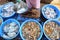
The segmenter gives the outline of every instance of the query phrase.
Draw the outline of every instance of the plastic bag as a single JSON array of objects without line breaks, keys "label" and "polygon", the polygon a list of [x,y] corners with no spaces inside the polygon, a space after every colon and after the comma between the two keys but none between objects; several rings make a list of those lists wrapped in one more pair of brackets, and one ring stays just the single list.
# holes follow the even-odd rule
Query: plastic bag
[{"label": "plastic bag", "polygon": [[20,14],[25,12],[25,10],[26,12],[28,8],[26,4],[27,3],[25,3],[22,1],[18,2],[15,4],[15,6],[14,10],[18,13],[20,13]]}]

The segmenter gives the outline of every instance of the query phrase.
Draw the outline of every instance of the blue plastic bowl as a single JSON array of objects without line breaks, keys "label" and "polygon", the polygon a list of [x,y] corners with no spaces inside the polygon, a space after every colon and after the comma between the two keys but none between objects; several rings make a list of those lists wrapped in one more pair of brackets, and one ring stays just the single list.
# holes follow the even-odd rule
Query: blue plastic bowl
[{"label": "blue plastic bowl", "polygon": [[42,7],[42,12],[43,16],[47,19],[52,19],[52,18],[47,18],[45,14],[44,13],[44,9],[48,7],[53,8],[57,14],[56,18],[54,18],[55,19],[59,17],[60,15],[59,9],[55,6],[50,4],[48,4]]},{"label": "blue plastic bowl", "polygon": [[[19,27],[20,29],[20,24],[17,20],[13,19],[9,19],[5,21],[0,28],[0,36],[4,38],[4,39],[8,39],[7,38],[5,38],[3,37],[4,33],[3,29],[5,25],[11,23],[11,22],[15,22]],[[8,38],[11,39],[12,39],[16,37],[19,33],[19,30],[17,34],[15,37],[12,38]]]},{"label": "blue plastic bowl", "polygon": [[53,19],[49,19],[51,20],[48,20],[44,23],[43,28],[44,35],[45,35],[48,40],[51,40],[45,32],[44,28],[46,23],[51,22],[51,21],[56,22],[59,26],[60,24],[58,21],[59,20]]},{"label": "blue plastic bowl", "polygon": [[23,26],[28,22],[36,22],[39,26],[40,24],[41,33],[39,38],[37,39],[40,40],[42,38],[43,32],[41,24],[37,21],[32,19],[28,20],[25,20],[27,21],[23,22],[20,28],[20,35],[23,40],[25,40],[24,36],[23,38],[22,30]]},{"label": "blue plastic bowl", "polygon": [[14,16],[15,12],[15,11],[11,14],[13,15],[11,15],[7,17],[6,17],[2,15],[3,11],[2,13],[3,9],[4,8],[8,6],[8,4],[11,4],[9,5],[14,6],[14,3],[12,2],[11,2],[4,4],[3,3],[3,7],[2,9],[1,7],[1,11],[0,15],[4,18],[9,18],[13,16]]}]

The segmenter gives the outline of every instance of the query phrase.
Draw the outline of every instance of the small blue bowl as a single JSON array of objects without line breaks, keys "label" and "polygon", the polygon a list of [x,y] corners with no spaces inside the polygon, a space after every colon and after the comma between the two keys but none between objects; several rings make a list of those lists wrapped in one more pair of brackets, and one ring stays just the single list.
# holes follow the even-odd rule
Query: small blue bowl
[{"label": "small blue bowl", "polygon": [[9,3],[3,4],[3,7],[2,9],[1,7],[1,11],[0,15],[4,18],[9,18],[13,16],[14,16],[15,12],[14,10],[12,14],[13,15],[11,15],[7,17],[6,17],[2,15],[3,11],[3,9],[4,8],[8,6],[10,4],[12,6],[14,6],[14,3],[13,2],[9,2]]},{"label": "small blue bowl", "polygon": [[52,18],[47,18],[45,14],[44,13],[44,9],[48,7],[53,8],[57,14],[56,18],[54,18],[55,19],[59,17],[60,15],[59,9],[55,6],[50,4],[48,4],[42,7],[42,12],[43,16],[47,19],[52,19]]},{"label": "small blue bowl", "polygon": [[39,26],[40,24],[41,33],[39,38],[37,39],[40,40],[42,38],[43,32],[41,24],[37,21],[33,19],[29,19],[31,20],[25,20],[27,21],[23,22],[20,28],[20,35],[23,40],[25,40],[24,36],[23,38],[22,30],[23,26],[28,22],[36,22]]},{"label": "small blue bowl", "polygon": [[[20,29],[20,24],[17,20],[13,19],[9,19],[7,20],[1,25],[0,30],[0,36],[4,38],[4,39],[8,39],[7,38],[5,38],[3,37],[4,33],[3,29],[5,25],[11,23],[11,22],[15,22],[19,27]],[[11,39],[12,39],[16,37],[19,33],[19,30],[17,34],[15,37],[11,38],[8,38]]]},{"label": "small blue bowl", "polygon": [[44,23],[43,28],[44,35],[45,35],[48,40],[51,40],[45,32],[44,28],[46,23],[51,22],[51,21],[56,22],[59,26],[60,24],[58,21],[59,20],[53,19],[49,19],[51,20],[48,20]]}]

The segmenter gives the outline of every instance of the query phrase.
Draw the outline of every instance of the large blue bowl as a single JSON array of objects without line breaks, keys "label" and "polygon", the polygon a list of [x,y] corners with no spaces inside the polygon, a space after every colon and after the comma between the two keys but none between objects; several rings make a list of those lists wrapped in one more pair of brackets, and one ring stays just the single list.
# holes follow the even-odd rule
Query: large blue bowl
[{"label": "large blue bowl", "polygon": [[47,18],[45,14],[44,13],[44,9],[48,7],[53,8],[57,14],[56,18],[54,18],[55,19],[59,17],[60,15],[60,11],[59,10],[56,6],[49,4],[45,5],[42,7],[42,12],[43,16],[47,19],[52,19],[52,18]]},{"label": "large blue bowl", "polygon": [[[3,29],[5,25],[11,23],[11,22],[15,22],[19,27],[20,29],[20,24],[17,20],[13,19],[9,19],[5,21],[0,28],[0,36],[4,38],[4,39],[8,39],[7,38],[5,38],[3,37],[4,33]],[[19,30],[17,34],[15,37],[12,38],[8,38],[11,39],[12,39],[16,37],[19,33]]]},{"label": "large blue bowl", "polygon": [[28,20],[25,20],[27,21],[23,22],[20,28],[20,35],[23,40],[25,40],[25,38],[23,36],[22,29],[24,25],[28,22],[36,22],[39,26],[40,24],[41,33],[39,38],[37,39],[40,40],[42,38],[43,32],[41,24],[37,21],[32,19]]},{"label": "large blue bowl", "polygon": [[52,21],[57,23],[59,26],[60,24],[58,21],[59,20],[53,19],[49,19],[51,20],[48,20],[44,23],[43,28],[44,35],[45,35],[48,40],[51,40],[45,32],[44,27],[45,27],[45,23],[46,25],[47,23]]}]

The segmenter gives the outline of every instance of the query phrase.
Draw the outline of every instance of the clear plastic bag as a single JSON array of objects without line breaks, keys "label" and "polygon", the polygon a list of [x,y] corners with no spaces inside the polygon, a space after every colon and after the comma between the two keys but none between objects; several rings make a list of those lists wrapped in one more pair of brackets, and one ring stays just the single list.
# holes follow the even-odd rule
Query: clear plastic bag
[{"label": "clear plastic bag", "polygon": [[26,4],[27,3],[25,3],[22,1],[18,2],[17,2],[14,7],[14,10],[18,13],[22,13],[26,12],[28,8]]}]

